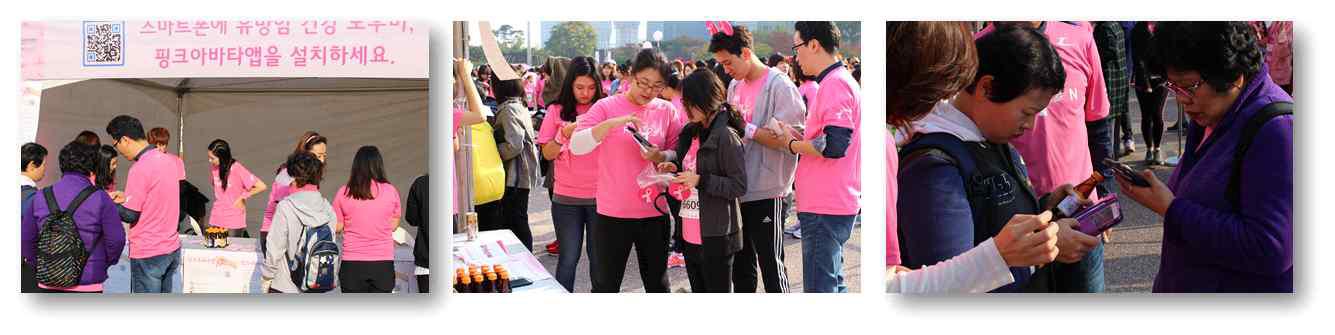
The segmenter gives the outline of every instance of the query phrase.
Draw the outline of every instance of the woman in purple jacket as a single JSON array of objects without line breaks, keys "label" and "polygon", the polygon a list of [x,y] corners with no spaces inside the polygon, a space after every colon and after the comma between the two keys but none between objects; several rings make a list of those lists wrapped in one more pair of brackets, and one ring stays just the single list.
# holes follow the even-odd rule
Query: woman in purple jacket
[{"label": "woman in purple jacket", "polygon": [[[1179,165],[1165,185],[1148,170],[1141,173],[1150,183],[1150,187],[1138,187],[1119,177],[1119,183],[1129,197],[1164,217],[1163,244],[1159,271],[1153,287],[1153,292],[1293,292],[1292,184],[1293,158],[1292,116],[1256,117],[1292,103],[1292,98],[1272,81],[1264,64],[1263,51],[1251,26],[1243,22],[1164,22],[1159,24],[1152,45],[1166,75],[1165,87],[1175,94],[1191,122],[1187,128],[1186,146]],[[1257,124],[1250,137],[1243,134],[1249,123]],[[1249,145],[1249,149],[1239,151],[1240,145]]]},{"label": "woman in purple jacket", "polygon": [[74,221],[85,248],[90,253],[78,285],[67,287],[52,287],[39,284],[45,293],[100,293],[107,278],[107,269],[118,262],[126,242],[125,232],[115,205],[107,192],[95,186],[92,180],[100,159],[97,146],[72,141],[59,152],[59,162],[63,177],[47,189],[42,189],[33,198],[28,210],[22,213],[22,255],[26,261],[37,266],[37,237],[45,220],[52,212],[45,194],[50,188],[60,211],[70,211],[73,200],[85,189],[91,188],[95,190],[73,213]]}]

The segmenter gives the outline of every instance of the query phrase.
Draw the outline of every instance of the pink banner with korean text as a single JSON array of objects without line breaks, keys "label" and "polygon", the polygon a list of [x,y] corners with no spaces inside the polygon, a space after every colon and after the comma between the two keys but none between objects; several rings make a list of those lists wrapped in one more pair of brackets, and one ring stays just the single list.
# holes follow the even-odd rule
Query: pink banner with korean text
[{"label": "pink banner with korean text", "polygon": [[275,20],[140,20],[34,21],[22,23],[21,73],[24,80],[115,78],[257,77],[392,78],[427,78],[429,74],[429,26],[421,22],[386,20],[279,19]]}]

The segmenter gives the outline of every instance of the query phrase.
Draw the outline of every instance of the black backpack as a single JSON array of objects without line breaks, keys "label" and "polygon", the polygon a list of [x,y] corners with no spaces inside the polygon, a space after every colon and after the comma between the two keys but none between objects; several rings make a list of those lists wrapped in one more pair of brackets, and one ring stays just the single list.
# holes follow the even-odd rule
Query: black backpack
[{"label": "black backpack", "polygon": [[1227,197],[1235,209],[1240,207],[1240,188],[1242,168],[1242,164],[1245,156],[1260,129],[1269,121],[1280,116],[1293,114],[1293,104],[1289,102],[1275,102],[1265,106],[1260,112],[1247,119],[1234,152],[1232,167],[1232,174],[1227,187]]},{"label": "black backpack", "polygon": [[[900,150],[900,169],[907,167],[911,161],[928,155],[941,158],[957,168],[964,180],[966,195],[974,221],[974,246],[996,235],[1005,225],[1011,216],[1007,208],[1021,201],[1020,197],[1037,198],[1027,183],[1027,176],[1010,174],[994,162],[983,159],[989,150],[995,150],[995,147],[985,147],[975,142],[965,142],[954,136],[946,133],[930,133],[920,135]],[[1054,292],[1054,274],[1051,266],[1035,269],[1026,283],[1018,289],[1023,292]],[[1009,175],[1014,181],[1005,179],[1005,175]]]},{"label": "black backpack", "polygon": [[75,197],[66,210],[61,210],[51,187],[45,189],[44,194],[50,214],[44,219],[36,240],[36,278],[39,283],[53,287],[71,287],[79,284],[84,268],[89,257],[89,252],[85,247],[76,225],[74,215],[81,204],[97,189],[93,186],[88,186]]}]

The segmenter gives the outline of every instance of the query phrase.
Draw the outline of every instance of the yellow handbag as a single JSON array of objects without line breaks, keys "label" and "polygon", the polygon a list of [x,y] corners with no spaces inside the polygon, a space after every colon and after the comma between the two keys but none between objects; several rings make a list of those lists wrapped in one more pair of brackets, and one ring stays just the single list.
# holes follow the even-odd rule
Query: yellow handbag
[{"label": "yellow handbag", "polygon": [[473,154],[473,188],[474,192],[473,205],[479,205],[499,200],[504,196],[505,186],[505,173],[503,164],[499,155],[492,128],[488,122],[482,122],[469,127],[472,132]]}]

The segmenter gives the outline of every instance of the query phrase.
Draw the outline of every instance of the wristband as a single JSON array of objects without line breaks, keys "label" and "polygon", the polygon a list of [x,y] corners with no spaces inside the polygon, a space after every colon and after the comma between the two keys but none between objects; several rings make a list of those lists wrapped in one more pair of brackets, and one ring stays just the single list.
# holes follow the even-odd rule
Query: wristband
[{"label": "wristband", "polygon": [[794,149],[793,150],[792,144],[798,140],[795,139],[790,139],[789,143],[788,141],[787,147],[789,150],[793,155],[797,155],[797,154]]}]

